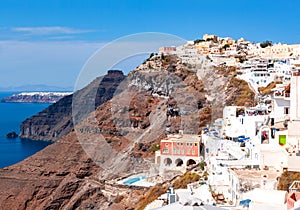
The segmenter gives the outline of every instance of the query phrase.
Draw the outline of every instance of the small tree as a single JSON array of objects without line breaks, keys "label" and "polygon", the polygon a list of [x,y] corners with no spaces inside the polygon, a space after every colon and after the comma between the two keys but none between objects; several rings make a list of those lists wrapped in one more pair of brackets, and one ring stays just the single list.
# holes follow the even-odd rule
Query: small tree
[{"label": "small tree", "polygon": [[268,40],[265,41],[261,43],[260,42],[260,47],[263,48],[265,48],[269,46],[272,46],[272,42]]},{"label": "small tree", "polygon": [[151,58],[156,54],[152,53],[151,53],[149,57],[150,58]]},{"label": "small tree", "polygon": [[194,39],[194,44],[201,43],[199,42],[204,42],[206,40],[200,39],[196,39],[195,41]]},{"label": "small tree", "polygon": [[225,50],[230,47],[229,44],[225,44],[222,48]]}]

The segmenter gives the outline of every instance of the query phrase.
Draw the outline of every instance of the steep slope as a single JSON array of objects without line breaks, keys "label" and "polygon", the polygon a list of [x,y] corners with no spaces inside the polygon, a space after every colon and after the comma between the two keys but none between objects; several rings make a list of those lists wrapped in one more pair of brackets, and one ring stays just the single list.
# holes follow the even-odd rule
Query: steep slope
[{"label": "steep slope", "polygon": [[[47,147],[46,149],[40,152],[16,165],[6,168],[0,170],[0,209],[58,209],[66,204],[74,195],[81,188],[91,181],[84,178],[94,176],[95,176],[99,169],[81,148],[80,144],[76,143],[76,138],[74,133],[69,135],[60,141]],[[92,195],[98,191],[99,185],[94,184],[87,188],[85,192]]]},{"label": "steep slope", "polygon": [[[153,154],[152,146],[157,144],[167,133],[177,132],[181,129],[188,133],[196,133],[214,118],[219,117],[221,108],[228,103],[235,103],[234,95],[243,90],[232,81],[235,77],[235,70],[227,68],[220,69],[204,66],[192,66],[184,64],[174,56],[165,56],[164,58],[152,57],[137,69],[131,72],[126,79],[118,72],[109,72],[108,79],[97,84],[98,79],[76,95],[81,103],[80,110],[73,110],[76,122],[72,126],[71,117],[71,98],[64,98],[56,105],[27,120],[22,126],[25,136],[39,138],[42,133],[44,139],[56,139],[60,136],[65,136],[35,155],[15,165],[0,170],[0,209],[107,209],[129,209],[135,207],[140,195],[144,194],[147,189],[141,188],[127,188],[109,184],[110,180],[137,172],[155,173],[157,168],[153,163]],[[244,102],[255,99],[250,94]],[[93,104],[96,96],[96,106],[84,106],[88,104]],[[215,99],[221,94],[220,100]],[[226,93],[217,93],[224,90]],[[218,109],[214,107],[219,104]]]},{"label": "steep slope", "polygon": [[[92,103],[85,99],[91,99],[96,106],[92,108],[83,105],[81,109],[76,113],[72,112],[72,101],[73,95],[70,95],[63,98],[56,103],[51,105],[47,108],[39,113],[27,119],[21,124],[20,129],[20,137],[41,140],[50,140],[54,141],[67,134],[72,131],[73,127],[72,114],[74,114],[78,119],[83,118],[101,104],[102,104],[112,98],[114,93],[120,82],[122,82],[125,77],[121,71],[114,70],[110,70],[107,75],[97,78],[91,83],[86,87],[81,90],[74,93],[76,97],[82,99],[84,103]],[[97,97],[90,97],[95,96]]]}]

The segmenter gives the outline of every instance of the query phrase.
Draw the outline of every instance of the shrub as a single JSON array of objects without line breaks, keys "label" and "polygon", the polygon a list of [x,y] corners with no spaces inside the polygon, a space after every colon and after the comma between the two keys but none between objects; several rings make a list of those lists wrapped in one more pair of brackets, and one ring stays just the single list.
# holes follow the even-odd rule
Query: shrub
[{"label": "shrub", "polygon": [[261,43],[260,42],[260,47],[263,48],[265,48],[269,46],[272,46],[272,42],[268,40],[265,41]]},{"label": "shrub", "polygon": [[160,145],[158,144],[154,144],[156,143],[152,144],[149,150],[151,151],[149,152],[154,152],[159,150],[160,149]]},{"label": "shrub", "polygon": [[138,210],[142,210],[150,203],[155,200],[161,195],[167,192],[168,186],[153,186],[155,187],[151,187],[149,191],[147,191],[145,195],[141,196],[137,205],[135,209]]},{"label": "shrub", "polygon": [[176,189],[183,188],[187,188],[187,184],[189,184],[200,180],[200,175],[197,173],[188,172],[186,173],[175,180],[174,181],[172,184],[173,184],[175,190]]}]

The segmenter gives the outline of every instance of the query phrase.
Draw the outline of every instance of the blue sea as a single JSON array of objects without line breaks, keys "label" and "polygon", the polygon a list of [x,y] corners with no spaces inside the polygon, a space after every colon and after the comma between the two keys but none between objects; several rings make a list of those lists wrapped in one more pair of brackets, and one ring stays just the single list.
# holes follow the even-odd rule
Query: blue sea
[{"label": "blue sea", "polygon": [[[6,136],[7,133],[14,131],[19,134],[19,128],[22,121],[31,116],[46,108],[51,104],[35,103],[0,103],[0,168],[2,168],[16,163],[30,156],[39,151],[47,146],[52,143],[41,141],[36,141],[28,139],[22,139],[18,138],[14,139],[7,139]],[[0,98],[15,94],[10,92],[0,92]]]}]

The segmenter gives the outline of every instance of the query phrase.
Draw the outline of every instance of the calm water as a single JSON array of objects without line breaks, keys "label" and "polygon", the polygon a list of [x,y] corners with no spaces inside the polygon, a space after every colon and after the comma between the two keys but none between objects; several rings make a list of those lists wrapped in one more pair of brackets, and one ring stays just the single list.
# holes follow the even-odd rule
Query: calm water
[{"label": "calm water", "polygon": [[[19,133],[19,127],[22,121],[49,106],[49,104],[35,103],[0,103],[0,168],[14,164],[37,152],[45,147],[50,144],[49,142],[28,140],[16,138],[17,139],[7,139],[6,134],[12,131]],[[0,92],[0,98],[11,95],[14,93],[6,93]]]}]

